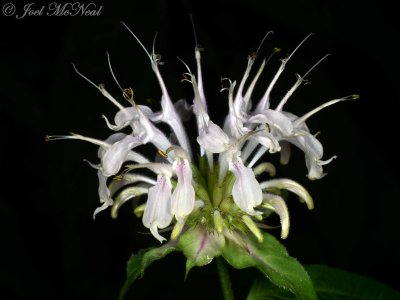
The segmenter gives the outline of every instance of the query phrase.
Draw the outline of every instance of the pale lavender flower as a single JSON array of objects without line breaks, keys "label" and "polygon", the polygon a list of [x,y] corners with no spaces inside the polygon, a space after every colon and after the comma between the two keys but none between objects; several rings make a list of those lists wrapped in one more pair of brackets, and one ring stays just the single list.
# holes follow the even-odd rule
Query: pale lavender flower
[{"label": "pale lavender flower", "polygon": [[[134,102],[132,89],[123,89],[123,95],[132,105],[125,107],[106,91],[103,85],[97,86],[77,70],[78,74],[85,78],[119,109],[112,125],[105,116],[107,127],[116,132],[103,141],[79,135],[61,136],[50,136],[49,139],[75,139],[87,141],[99,146],[100,165],[91,165],[98,169],[100,205],[95,211],[95,215],[111,205],[114,218],[122,203],[147,193],[147,201],[137,207],[135,213],[143,216],[143,223],[160,242],[166,239],[157,231],[174,224],[172,239],[176,239],[187,224],[199,224],[228,237],[233,235],[228,231],[243,223],[259,240],[263,238],[255,222],[260,221],[272,211],[278,214],[281,220],[281,237],[286,238],[289,231],[289,214],[286,203],[280,191],[287,190],[297,194],[310,210],[313,206],[312,198],[301,185],[290,179],[275,179],[259,181],[257,177],[266,172],[275,175],[275,169],[271,163],[257,164],[265,153],[281,153],[281,161],[287,163],[290,155],[289,144],[295,145],[304,152],[309,179],[318,179],[324,176],[322,166],[330,162],[334,157],[323,161],[323,146],[310,131],[305,122],[310,117],[323,108],[337,102],[357,98],[352,96],[331,100],[300,117],[282,109],[315,65],[303,76],[298,76],[295,83],[278,103],[275,109],[271,109],[271,92],[290,59],[307,38],[287,57],[283,59],[279,68],[259,101],[254,101],[253,92],[266,64],[264,59],[250,83],[247,82],[257,55],[249,56],[245,73],[236,89],[236,81],[229,81],[228,94],[229,111],[222,127],[212,121],[209,116],[203,84],[201,65],[201,50],[196,46],[195,51],[197,74],[193,74],[186,63],[185,80],[192,84],[194,95],[191,105],[183,101],[173,103],[159,69],[159,57],[154,50],[150,53],[131,30],[127,28],[145,51],[161,89],[161,111],[154,112],[148,106],[138,105]],[[199,154],[193,151],[188,137],[193,135],[186,132],[178,107],[191,110],[196,117],[197,135],[193,140],[199,147]],[[163,161],[153,162],[152,155],[140,153],[140,147],[146,144],[152,145]],[[122,191],[115,203],[107,179],[114,188],[119,187]],[[168,124],[172,132],[165,133],[156,126],[161,122]],[[151,170],[155,175],[138,175],[138,171],[143,168]],[[131,127],[131,134],[117,132],[127,127]]]}]

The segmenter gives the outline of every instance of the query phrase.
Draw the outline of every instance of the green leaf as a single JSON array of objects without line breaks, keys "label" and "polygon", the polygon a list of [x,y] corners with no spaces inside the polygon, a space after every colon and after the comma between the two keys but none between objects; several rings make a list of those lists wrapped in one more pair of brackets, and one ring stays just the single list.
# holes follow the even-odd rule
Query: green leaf
[{"label": "green leaf", "polygon": [[223,235],[216,233],[209,233],[205,227],[198,226],[188,230],[180,236],[179,243],[179,247],[187,258],[186,267],[186,277],[192,267],[197,266],[203,266],[210,263],[215,256],[219,256],[224,246],[225,242]]},{"label": "green leaf", "polygon": [[263,232],[263,243],[257,242],[254,238],[239,234],[232,234],[226,248],[223,253],[224,258],[235,268],[243,268],[251,266],[257,267],[272,283],[281,288],[291,292],[299,299],[308,300],[317,299],[311,280],[303,266],[294,258],[289,256],[284,246],[270,234]]},{"label": "green leaf", "polygon": [[[356,274],[326,266],[316,265],[305,267],[313,281],[314,287],[319,300],[374,300],[378,299],[387,300],[396,300],[400,299],[400,292],[395,290],[380,282]],[[248,295],[247,300],[255,300],[268,299],[285,300],[296,299],[295,296],[275,286],[265,277],[260,277],[255,280]]]},{"label": "green leaf", "polygon": [[142,277],[146,268],[152,263],[157,260],[162,258],[176,249],[168,243],[160,247],[156,248],[141,249],[137,254],[132,255],[128,261],[127,266],[127,277],[120,291],[119,300],[123,300],[126,294],[131,286],[137,279]]},{"label": "green leaf", "polygon": [[165,244],[165,245],[160,247],[151,249],[145,253],[144,254],[142,259],[141,268],[141,276],[143,276],[145,270],[149,265],[155,261],[160,259],[172,252],[176,250],[175,247],[174,247],[169,244]]},{"label": "green leaf", "polygon": [[278,300],[291,300],[296,299],[294,295],[288,291],[283,290],[275,285],[269,280],[265,277],[259,276],[254,282],[246,299],[249,300],[275,299]]},{"label": "green leaf", "polygon": [[400,299],[400,292],[393,289],[383,283],[356,274],[322,265],[312,265],[306,268],[313,281],[316,291],[320,300],[328,299],[333,300],[351,299],[352,300],[374,300],[378,299],[387,300],[396,300]]},{"label": "green leaf", "polygon": [[127,277],[120,291],[119,300],[122,300],[133,283],[141,274],[141,267],[143,256],[147,249],[142,249],[136,254],[132,255],[128,261],[127,266]]},{"label": "green leaf", "polygon": [[[222,254],[225,260],[233,267],[237,269],[241,269],[251,267],[256,265],[256,264],[253,258],[249,255],[248,251],[245,251],[246,245],[244,244],[243,243],[242,247],[236,243],[240,243],[240,240],[236,241],[235,241],[231,239],[227,239]],[[232,235],[233,238],[236,238],[236,235]]]}]

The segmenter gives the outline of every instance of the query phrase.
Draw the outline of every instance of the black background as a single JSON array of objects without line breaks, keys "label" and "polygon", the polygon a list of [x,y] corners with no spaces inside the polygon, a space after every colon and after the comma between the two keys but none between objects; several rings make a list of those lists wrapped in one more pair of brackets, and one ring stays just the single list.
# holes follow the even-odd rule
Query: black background
[{"label": "black background", "polygon": [[[333,54],[309,75],[310,84],[302,87],[288,103],[285,109],[300,115],[327,100],[356,93],[361,95],[360,100],[337,104],[312,117],[308,123],[313,132],[322,131],[319,137],[324,146],[326,158],[336,154],[339,158],[325,168],[329,175],[318,182],[306,180],[303,154],[295,150],[290,165],[278,169],[278,177],[287,176],[302,183],[314,197],[316,208],[310,212],[293,197],[288,200],[292,226],[288,239],[283,242],[291,254],[302,262],[328,264],[377,279],[399,289],[399,229],[398,120],[398,103],[399,35],[394,7],[380,1],[238,1],[213,1],[213,5],[195,1],[149,1],[93,1],[97,7],[103,6],[100,16],[94,17],[0,17],[0,121],[1,127],[0,168],[2,176],[0,199],[0,299],[115,299],[125,276],[125,264],[131,253],[143,247],[157,244],[133,215],[127,204],[123,207],[117,220],[111,219],[108,212],[102,212],[93,222],[91,213],[98,206],[96,173],[82,159],[96,160],[96,147],[87,143],[65,141],[45,143],[44,134],[65,134],[75,132],[103,139],[110,133],[101,117],[102,113],[112,118],[117,109],[72,70],[71,62],[96,83],[104,83],[113,95],[119,95],[108,69],[105,51],[110,52],[114,70],[123,86],[132,86],[138,103],[154,102],[151,107],[157,108],[160,92],[146,56],[140,47],[119,22],[124,20],[149,48],[157,31],[157,49],[166,64],[161,69],[171,94],[175,100],[185,97],[190,100],[192,96],[189,84],[179,82],[185,67],[176,59],[177,55],[194,68],[193,50],[194,42],[188,13],[193,13],[199,42],[205,49],[203,60],[206,91],[211,117],[220,123],[227,108],[227,93],[219,93],[221,76],[239,80],[245,68],[247,55],[254,52],[266,31],[274,30],[275,34],[266,41],[258,56],[265,58],[276,45],[283,49],[265,69],[264,86],[259,85],[260,94],[279,65],[278,58],[283,58],[310,32],[316,33],[293,57],[272,95],[275,104],[294,81],[296,72],[303,73],[325,53]],[[131,299],[181,299],[196,298],[221,299],[215,265],[194,269],[183,284],[185,259],[179,254],[173,254],[151,266],[132,291]],[[232,271],[235,291],[241,300],[251,286],[252,270]],[[13,1],[19,13],[27,2]],[[33,7],[47,6],[50,1],[36,1]]]}]

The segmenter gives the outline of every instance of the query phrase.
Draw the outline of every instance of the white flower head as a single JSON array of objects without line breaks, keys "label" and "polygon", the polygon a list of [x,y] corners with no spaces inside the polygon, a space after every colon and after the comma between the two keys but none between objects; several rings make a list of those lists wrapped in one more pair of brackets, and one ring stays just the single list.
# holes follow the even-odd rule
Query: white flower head
[{"label": "white flower head", "polygon": [[[157,231],[173,225],[172,239],[178,238],[180,233],[195,225],[208,226],[210,231],[226,235],[240,223],[240,228],[248,228],[259,241],[263,237],[254,220],[260,221],[272,211],[278,214],[281,220],[281,237],[286,238],[289,231],[289,215],[287,206],[280,190],[288,190],[298,195],[310,210],[313,206],[312,198],[303,186],[290,179],[262,179],[261,183],[256,177],[268,172],[271,177],[275,175],[277,169],[270,163],[257,163],[267,154],[281,153],[281,161],[288,164],[290,155],[290,143],[303,150],[309,179],[318,179],[324,176],[322,166],[332,161],[334,157],[323,161],[323,146],[310,131],[305,122],[310,117],[325,107],[344,100],[357,99],[355,95],[329,101],[300,117],[284,110],[284,106],[307,76],[326,56],[321,59],[303,76],[297,75],[297,80],[284,96],[276,101],[270,94],[286,66],[299,48],[311,35],[307,36],[286,58],[282,59],[280,66],[260,99],[256,99],[252,92],[259,85],[258,80],[268,61],[263,60],[256,73],[251,74],[257,55],[249,56],[243,77],[238,84],[228,79],[228,112],[222,127],[214,123],[209,117],[201,69],[201,52],[199,47],[195,47],[196,73],[192,73],[188,65],[183,62],[186,71],[184,80],[191,84],[194,94],[192,104],[181,100],[173,103],[159,69],[160,56],[156,54],[154,43],[151,53],[132,31],[123,23],[146,53],[161,90],[160,111],[154,111],[149,107],[135,103],[132,89],[122,89],[111,68],[110,58],[107,54],[111,73],[131,106],[124,107],[101,85],[96,85],[74,67],[77,73],[94,86],[118,108],[113,125],[104,117],[109,128],[116,132],[104,141],[75,134],[67,136],[49,136],[48,139],[71,139],[87,141],[99,147],[100,164],[95,166],[98,170],[100,207],[95,210],[95,214],[112,205],[112,215],[117,216],[117,211],[127,200],[142,201],[140,195],[147,194],[147,199],[134,210],[137,216],[143,215],[143,223],[160,243],[166,239]],[[195,115],[197,134],[186,132],[182,112],[186,114],[189,109]],[[155,175],[139,174],[141,169],[149,169]],[[168,133],[157,125],[162,122],[169,126]],[[128,128],[132,128],[130,133],[118,132]],[[157,161],[153,161],[155,152]],[[116,189],[123,190],[116,194]]]}]

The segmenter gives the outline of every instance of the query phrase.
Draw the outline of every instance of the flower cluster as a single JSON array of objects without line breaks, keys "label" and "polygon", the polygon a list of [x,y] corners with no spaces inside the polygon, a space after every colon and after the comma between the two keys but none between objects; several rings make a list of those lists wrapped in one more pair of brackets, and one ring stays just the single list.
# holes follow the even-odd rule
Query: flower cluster
[{"label": "flower cluster", "polygon": [[[201,65],[201,48],[195,47],[197,73],[193,73],[186,64],[185,80],[192,84],[194,95],[193,102],[189,104],[183,100],[173,103],[159,70],[160,58],[153,50],[150,54],[129,27],[128,29],[146,52],[161,89],[161,110],[155,112],[147,106],[135,104],[132,89],[122,89],[123,95],[131,104],[126,108],[107,92],[103,85],[97,86],[75,69],[78,73],[92,84],[119,109],[114,118],[114,125],[103,115],[108,127],[115,132],[104,141],[76,134],[65,136],[49,136],[48,139],[74,139],[86,141],[99,146],[98,154],[100,164],[90,164],[96,169],[99,181],[98,191],[102,205],[94,211],[94,215],[111,206],[112,217],[116,217],[119,207],[130,199],[136,199],[142,195],[147,195],[147,200],[142,204],[137,203],[135,214],[142,217],[143,223],[160,243],[166,239],[158,231],[173,225],[171,239],[176,239],[188,226],[202,225],[209,232],[224,233],[228,238],[232,229],[252,232],[259,241],[263,237],[257,224],[273,212],[279,215],[281,222],[281,237],[286,238],[289,231],[289,214],[282,191],[286,190],[297,194],[309,209],[313,209],[313,200],[304,187],[291,179],[271,179],[260,182],[257,178],[263,173],[269,173],[270,177],[275,176],[275,167],[269,162],[259,162],[265,153],[280,153],[282,163],[288,163],[291,144],[304,151],[309,179],[318,179],[324,176],[322,166],[332,161],[333,157],[323,161],[323,147],[306,125],[307,119],[325,107],[341,101],[355,99],[355,95],[329,101],[301,116],[285,111],[284,106],[309,72],[302,76],[297,75],[297,80],[273,109],[270,105],[271,92],[290,59],[302,43],[287,57],[282,60],[279,68],[259,100],[253,99],[253,91],[266,65],[265,59],[250,81],[250,74],[257,55],[249,56],[243,78],[238,84],[229,80],[228,92],[229,110],[222,127],[214,123],[209,117],[203,85]],[[193,113],[196,119],[198,154],[194,153],[182,120],[182,114]],[[154,145],[156,160],[152,161],[149,156],[138,153],[139,147],[148,144]],[[162,122],[168,124],[171,132],[166,134],[156,126]],[[155,176],[142,173],[141,169],[149,169]],[[131,129],[131,134],[119,132],[127,127]]]}]

